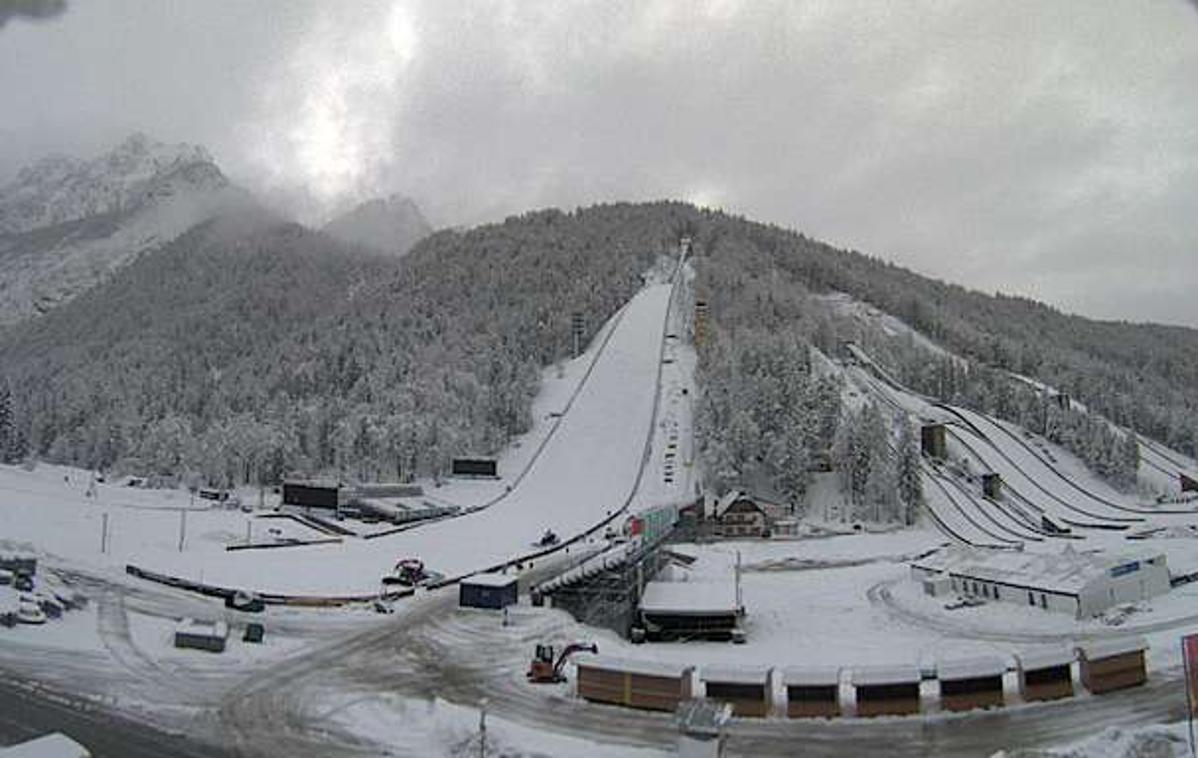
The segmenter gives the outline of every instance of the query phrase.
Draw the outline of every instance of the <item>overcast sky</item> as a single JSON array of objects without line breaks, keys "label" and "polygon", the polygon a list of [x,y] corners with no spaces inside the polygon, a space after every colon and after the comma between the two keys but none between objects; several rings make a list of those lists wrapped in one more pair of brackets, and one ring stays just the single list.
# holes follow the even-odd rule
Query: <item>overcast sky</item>
[{"label": "overcast sky", "polygon": [[[0,0],[0,182],[44,152],[95,155],[136,129],[162,140],[203,143],[231,177],[312,223],[349,202],[392,191],[412,196],[436,225],[469,225],[539,206],[572,207],[605,200],[686,199],[779,224],[971,287],[1027,295],[1089,316],[1198,325],[1198,6],[1185,0],[908,2],[677,0],[669,2],[364,2],[97,0]],[[65,12],[37,20],[11,11],[17,5]]]}]

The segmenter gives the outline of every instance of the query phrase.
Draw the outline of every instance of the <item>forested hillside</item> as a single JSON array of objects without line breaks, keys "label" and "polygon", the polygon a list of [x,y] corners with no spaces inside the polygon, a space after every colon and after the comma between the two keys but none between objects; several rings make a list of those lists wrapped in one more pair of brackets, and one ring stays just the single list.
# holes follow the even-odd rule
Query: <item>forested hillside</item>
[{"label": "forested hillside", "polygon": [[[832,354],[842,339],[862,339],[851,322],[835,317],[819,294],[840,290],[898,316],[973,363],[1015,370],[1064,389],[1094,409],[1193,453],[1198,383],[1198,331],[1095,322],[1065,315],[1026,300],[985,295],[927,279],[855,252],[840,251],[793,232],[678,203],[662,202],[534,212],[473,230],[436,232],[401,259],[348,250],[324,234],[267,220],[209,223],[153,254],[144,255],[107,282],[57,310],[0,334],[0,447],[10,461],[30,454],[68,463],[222,481],[273,481],[284,472],[384,479],[440,473],[454,454],[494,452],[526,428],[540,370],[569,355],[571,314],[582,313],[590,335],[639,288],[642,274],[687,235],[694,240],[697,296],[709,304],[708,332],[700,348],[699,443],[708,480],[721,486],[760,485],[801,506],[810,472],[853,450],[859,461],[847,480],[862,513],[907,520],[911,504],[893,500],[904,466],[865,433],[887,423],[869,412],[842,412],[837,381],[813,359],[812,344]],[[927,390],[937,363],[915,344],[880,356]],[[1000,391],[962,385],[956,395],[989,397]],[[959,382],[993,381],[983,369]],[[865,450],[880,467],[871,482]],[[890,491],[883,509],[870,499]]]},{"label": "forested hillside", "polygon": [[466,232],[442,232],[424,241],[403,260],[346,250],[328,237],[296,226],[246,218],[204,225],[156,253],[144,256],[98,288],[42,318],[11,328],[0,340],[0,365],[9,394],[9,413],[0,435],[8,460],[34,455],[57,461],[219,482],[274,481],[285,472],[371,478],[438,474],[455,454],[493,452],[529,426],[529,410],[542,367],[568,356],[571,314],[580,311],[591,335],[641,286],[640,274],[676,245],[677,208],[610,206],[576,214],[545,210]]}]

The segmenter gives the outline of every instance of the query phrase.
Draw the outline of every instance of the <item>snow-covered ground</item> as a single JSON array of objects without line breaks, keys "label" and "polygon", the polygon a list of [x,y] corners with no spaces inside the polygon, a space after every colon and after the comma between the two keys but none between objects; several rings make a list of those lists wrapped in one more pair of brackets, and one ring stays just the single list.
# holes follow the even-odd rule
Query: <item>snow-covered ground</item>
[{"label": "snow-covered ground", "polygon": [[[549,382],[537,402],[538,428],[500,460],[507,478],[497,482],[455,481],[433,491],[442,500],[468,506],[483,504],[512,490],[489,508],[369,542],[350,538],[338,544],[226,553],[225,545],[244,542],[249,516],[236,511],[203,509],[182,514],[191,497],[183,491],[150,491],[110,484],[99,484],[96,497],[85,497],[90,478],[86,473],[47,465],[32,471],[11,467],[0,467],[0,496],[5,504],[6,522],[0,537],[0,549],[28,549],[77,563],[121,569],[125,563],[204,582],[274,592],[312,594],[358,594],[378,591],[378,581],[401,556],[420,556],[431,569],[452,576],[478,571],[533,551],[531,543],[548,527],[566,539],[590,529],[626,505],[641,467],[645,442],[651,428],[666,314],[673,289],[665,283],[648,286],[619,315],[592,367],[586,355]],[[654,498],[689,488],[689,467],[678,466],[671,482],[664,480],[666,447],[662,445],[652,467],[657,476],[650,491]],[[689,416],[677,409],[687,401],[676,373],[664,402],[663,432],[679,437],[676,423],[689,424]],[[109,546],[100,554],[102,514],[109,513]],[[673,370],[690,357],[674,345]],[[519,476],[547,437],[548,441],[523,479]],[[588,368],[584,383],[568,409],[564,408]],[[178,547],[185,517],[187,535],[183,552]],[[248,528],[265,531],[261,523]]]},{"label": "snow-covered ground", "polygon": [[1109,727],[1094,736],[1071,744],[1036,750],[1000,751],[991,758],[1184,758],[1192,755],[1188,724],[1183,722],[1165,725],[1147,725],[1132,729]]}]

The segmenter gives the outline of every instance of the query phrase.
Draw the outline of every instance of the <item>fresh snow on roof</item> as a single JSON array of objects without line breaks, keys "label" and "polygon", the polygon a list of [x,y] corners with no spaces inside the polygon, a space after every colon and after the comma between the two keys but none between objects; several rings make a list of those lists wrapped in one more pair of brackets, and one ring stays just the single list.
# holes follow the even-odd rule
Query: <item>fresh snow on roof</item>
[{"label": "fresh snow on roof", "polygon": [[1150,550],[1121,552],[1081,553],[1067,545],[1059,554],[991,550],[960,547],[946,548],[913,564],[916,568],[932,571],[942,571],[974,579],[1042,588],[1075,594],[1093,580],[1104,576],[1114,567],[1137,561],[1143,562],[1163,556],[1163,552]]},{"label": "fresh snow on roof", "polygon": [[519,578],[514,575],[510,575],[494,573],[483,573],[474,575],[462,580],[462,584],[467,584],[475,586],[490,587],[506,587],[517,582]]},{"label": "fresh snow on roof", "polygon": [[680,677],[687,674],[693,670],[693,666],[689,664],[649,660],[582,654],[575,659],[578,666],[617,672],[624,671],[637,674],[667,677]]},{"label": "fresh snow on roof", "polygon": [[938,678],[945,681],[952,681],[975,678],[1001,676],[1006,671],[1006,662],[998,656],[978,656],[969,658],[951,659],[937,662],[936,670]]},{"label": "fresh snow on roof", "polygon": [[921,681],[921,675],[919,670],[915,665],[906,664],[902,665],[866,666],[854,667],[851,674],[851,683],[855,686],[874,686],[915,683]]},{"label": "fresh snow on roof", "polygon": [[833,686],[839,684],[842,668],[834,666],[816,666],[812,667],[788,667],[783,670],[782,674],[784,686]]},{"label": "fresh snow on roof", "polygon": [[1089,660],[1096,660],[1121,655],[1132,652],[1147,650],[1149,646],[1147,640],[1140,636],[1130,636],[1084,642],[1078,646],[1083,658]]},{"label": "fresh snow on roof", "polygon": [[733,613],[737,612],[736,591],[734,582],[730,576],[727,581],[652,581],[647,583],[643,592],[640,605],[642,611],[649,613],[686,615],[700,615]]},{"label": "fresh snow on roof", "polygon": [[700,671],[700,679],[707,682],[742,684],[763,684],[767,682],[771,666],[744,666],[710,665],[703,667]]},{"label": "fresh snow on roof", "polygon": [[1016,652],[1015,658],[1019,668],[1023,670],[1033,670],[1056,667],[1071,664],[1076,658],[1075,651],[1062,647],[1048,647]]}]

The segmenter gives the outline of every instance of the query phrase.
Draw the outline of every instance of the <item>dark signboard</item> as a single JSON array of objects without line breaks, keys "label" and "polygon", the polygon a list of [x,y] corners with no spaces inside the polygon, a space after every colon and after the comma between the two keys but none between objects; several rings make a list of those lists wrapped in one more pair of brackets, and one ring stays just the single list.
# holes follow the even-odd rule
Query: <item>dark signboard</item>
[{"label": "dark signboard", "polygon": [[338,498],[338,488],[334,486],[329,486],[284,482],[282,501],[284,505],[292,505],[308,507],[337,508],[339,503]]},{"label": "dark signboard", "polygon": [[453,476],[481,477],[497,477],[497,463],[495,459],[483,458],[453,458],[451,471]]}]

